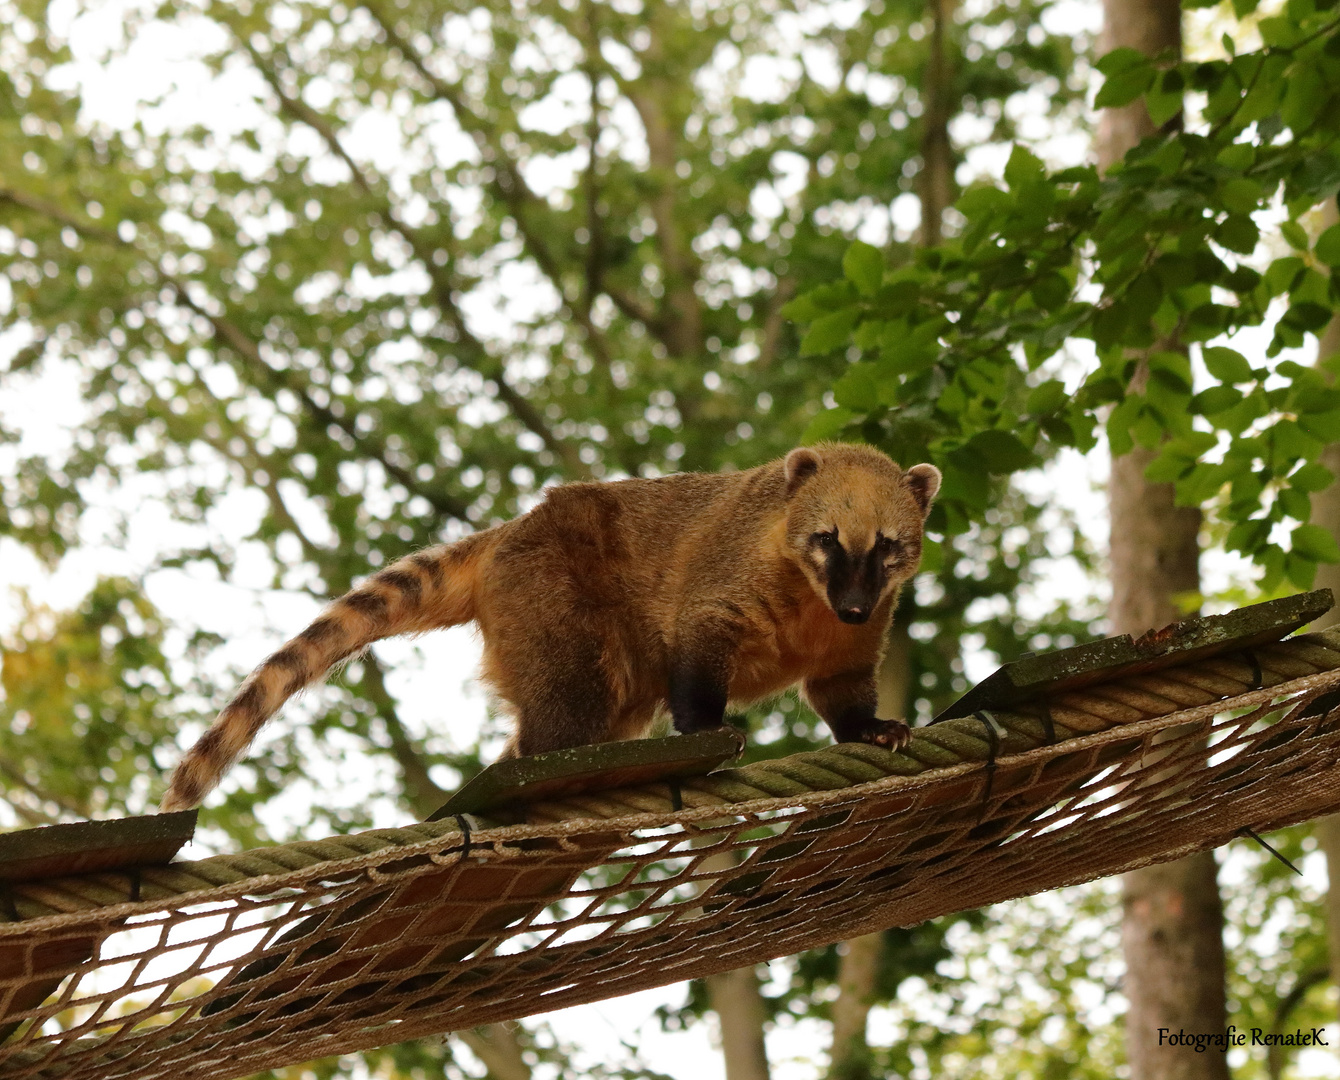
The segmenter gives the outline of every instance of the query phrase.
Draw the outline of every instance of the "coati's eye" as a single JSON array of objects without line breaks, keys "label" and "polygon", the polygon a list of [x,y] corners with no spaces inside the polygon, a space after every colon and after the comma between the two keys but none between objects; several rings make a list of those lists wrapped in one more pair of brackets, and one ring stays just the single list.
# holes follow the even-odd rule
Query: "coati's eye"
[{"label": "coati's eye", "polygon": [[887,558],[902,554],[904,544],[900,540],[893,538],[881,536],[877,543],[879,554],[881,558]]},{"label": "coati's eye", "polygon": [[836,548],[838,544],[837,537],[837,530],[835,529],[831,532],[821,532],[813,534],[811,538],[812,542],[822,550],[826,551],[830,551]]}]

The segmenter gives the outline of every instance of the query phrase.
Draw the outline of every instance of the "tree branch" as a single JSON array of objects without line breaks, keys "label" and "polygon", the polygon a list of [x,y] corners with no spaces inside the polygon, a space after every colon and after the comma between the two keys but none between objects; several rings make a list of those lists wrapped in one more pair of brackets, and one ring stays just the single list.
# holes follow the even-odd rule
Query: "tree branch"
[{"label": "tree branch", "polygon": [[460,1031],[455,1033],[487,1067],[490,1080],[531,1080],[531,1069],[524,1059],[521,1047],[515,1033],[516,1024],[496,1023]]},{"label": "tree branch", "polygon": [[[365,7],[377,22],[388,41],[414,69],[427,85],[433,96],[449,105],[462,129],[470,135],[480,149],[487,152],[494,165],[494,180],[490,186],[511,211],[526,250],[560,295],[564,295],[562,267],[539,229],[534,227],[530,219],[532,209],[546,205],[526,184],[517,161],[503,150],[494,137],[494,131],[466,103],[459,89],[438,76],[428,67],[426,59],[404,36],[375,4],[365,3]],[[608,367],[611,353],[605,334],[594,322],[590,311],[596,292],[590,289],[588,275],[588,290],[580,300],[574,313],[592,344],[593,351],[602,365]],[[597,233],[588,226],[591,236],[590,251],[597,245]],[[596,82],[588,71],[591,83],[594,115]],[[588,171],[594,167],[594,146]]]},{"label": "tree branch", "polygon": [[351,417],[338,415],[327,406],[321,405],[313,399],[308,386],[266,362],[255,342],[239,328],[228,320],[212,314],[192,299],[184,287],[173,279],[165,277],[165,281],[174,291],[179,303],[208,321],[218,337],[228,345],[275,389],[287,389],[298,397],[308,412],[328,427],[334,426],[348,436],[360,452],[378,462],[387,473],[410,492],[423,498],[441,515],[464,519],[467,505],[437,489],[424,487],[409,469],[392,460],[385,445],[376,446],[359,430]]},{"label": "tree branch", "polygon": [[[77,805],[44,789],[28,780],[21,771],[8,761],[0,758],[0,774],[13,784],[44,803],[53,804],[76,819],[83,819],[87,817],[87,809],[81,804]],[[31,824],[39,825],[52,823],[56,820],[39,809],[24,807],[10,799],[6,798],[6,802],[14,809],[15,813]]]},{"label": "tree branch", "polygon": [[790,276],[779,281],[769,300],[764,320],[763,339],[757,364],[759,371],[767,370],[774,362],[779,351],[784,324],[781,310],[794,294],[797,282]]},{"label": "tree branch", "polygon": [[391,743],[391,753],[400,769],[405,789],[403,793],[404,798],[419,819],[425,818],[444,803],[448,794],[431,779],[420,750],[416,747],[398,714],[396,703],[385,685],[384,670],[374,654],[368,652],[362,659],[363,670],[362,689],[386,726]]},{"label": "tree branch", "polygon": [[[164,285],[171,289],[178,303],[207,321],[217,339],[231,348],[266,381],[271,389],[286,389],[295,394],[310,414],[328,427],[334,426],[346,434],[362,454],[377,461],[388,474],[412,493],[426,499],[440,515],[463,519],[468,504],[456,500],[436,489],[426,487],[406,468],[391,460],[385,445],[376,445],[359,431],[352,418],[339,416],[328,407],[320,405],[312,398],[309,386],[293,377],[292,373],[279,371],[265,361],[256,343],[231,321],[208,310],[191,296],[185,284],[155,266],[155,272]],[[26,193],[12,189],[0,189],[0,200],[18,205],[73,229],[81,236],[143,255],[138,249],[115,233],[84,222],[55,206]]]},{"label": "tree branch", "polygon": [[433,295],[440,309],[455,332],[457,342],[465,347],[473,356],[467,365],[495,383],[498,396],[522,424],[541,439],[545,446],[572,472],[581,477],[590,477],[590,470],[581,460],[576,447],[559,439],[532,404],[506,382],[503,364],[488,351],[469,329],[455,301],[453,284],[433,259],[432,247],[417,230],[406,223],[390,200],[374,188],[371,182],[344,149],[337,134],[319,113],[285,91],[277,74],[247,42],[238,36],[239,46],[246,49],[257,69],[276,94],[282,111],[317,132],[331,151],[351,168],[355,184],[370,198],[377,200],[381,212],[410,247],[433,283]]}]

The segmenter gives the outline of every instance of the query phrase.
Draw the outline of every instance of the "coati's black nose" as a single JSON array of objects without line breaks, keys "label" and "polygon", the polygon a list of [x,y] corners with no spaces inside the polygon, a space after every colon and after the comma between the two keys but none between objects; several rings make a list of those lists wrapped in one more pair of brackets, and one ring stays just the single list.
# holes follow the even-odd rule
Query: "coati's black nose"
[{"label": "coati's black nose", "polygon": [[853,624],[860,624],[866,622],[869,616],[869,609],[864,607],[854,606],[847,606],[838,609],[837,613],[840,620],[846,623]]}]

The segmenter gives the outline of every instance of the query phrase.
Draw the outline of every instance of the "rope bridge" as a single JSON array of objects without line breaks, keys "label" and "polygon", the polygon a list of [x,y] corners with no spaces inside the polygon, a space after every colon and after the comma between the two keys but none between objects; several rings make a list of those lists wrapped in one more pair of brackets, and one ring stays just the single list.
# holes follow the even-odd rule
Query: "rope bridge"
[{"label": "rope bridge", "polygon": [[901,754],[855,743],[697,776],[546,797],[515,812],[516,824],[463,829],[455,818],[166,865],[10,881],[0,891],[0,1070],[5,1078],[222,1080],[330,1055],[557,1009],[761,962],[870,932],[1094,879],[1222,845],[1247,831],[1269,831],[1340,809],[1340,630],[1204,653],[1190,648],[1174,667],[1132,663],[1011,690],[1008,704],[922,727]]}]

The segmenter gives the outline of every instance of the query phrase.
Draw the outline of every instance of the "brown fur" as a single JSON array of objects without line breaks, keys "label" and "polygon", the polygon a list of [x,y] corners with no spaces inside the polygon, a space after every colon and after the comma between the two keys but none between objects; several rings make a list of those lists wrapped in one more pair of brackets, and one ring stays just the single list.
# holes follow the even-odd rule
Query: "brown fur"
[{"label": "brown fur", "polygon": [[925,464],[904,472],[886,456],[868,447],[825,444],[744,472],[572,484],[552,489],[542,503],[524,516],[451,545],[431,548],[396,562],[347,594],[257,669],[177,767],[163,809],[196,806],[284,701],[378,639],[477,621],[485,643],[483,677],[516,714],[516,729],[504,757],[640,736],[667,704],[680,732],[722,726],[727,700],[745,703],[774,695],[796,684],[840,739],[897,747],[908,737],[905,724],[875,719],[875,675],[900,587],[918,568],[925,515],[939,485],[939,472]]}]

